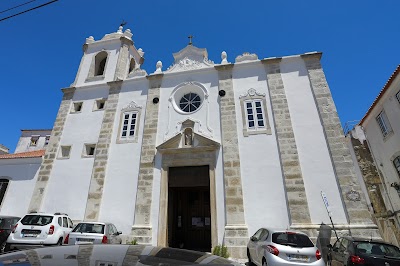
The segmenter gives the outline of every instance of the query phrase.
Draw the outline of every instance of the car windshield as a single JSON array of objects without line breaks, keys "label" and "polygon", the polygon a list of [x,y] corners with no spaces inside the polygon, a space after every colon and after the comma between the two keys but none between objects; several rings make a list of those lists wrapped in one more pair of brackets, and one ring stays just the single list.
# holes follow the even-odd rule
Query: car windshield
[{"label": "car windshield", "polygon": [[72,231],[72,232],[89,233],[93,233],[104,234],[104,231],[105,225],[101,224],[87,223],[79,223]]},{"label": "car windshield", "polygon": [[10,229],[17,223],[19,219],[17,218],[0,218],[0,228],[3,229]]},{"label": "car windshield", "polygon": [[314,246],[310,239],[306,235],[290,232],[280,232],[276,233],[272,233],[272,242],[276,243],[277,244],[289,246],[302,248],[305,247],[314,247]]},{"label": "car windshield", "polygon": [[25,225],[36,225],[40,226],[47,225],[51,223],[53,219],[53,216],[39,215],[26,215],[21,221],[22,224]]},{"label": "car windshield", "polygon": [[382,243],[366,242],[355,242],[355,249],[357,254],[362,255],[382,256],[386,256],[400,258],[400,251],[398,247],[391,245]]}]

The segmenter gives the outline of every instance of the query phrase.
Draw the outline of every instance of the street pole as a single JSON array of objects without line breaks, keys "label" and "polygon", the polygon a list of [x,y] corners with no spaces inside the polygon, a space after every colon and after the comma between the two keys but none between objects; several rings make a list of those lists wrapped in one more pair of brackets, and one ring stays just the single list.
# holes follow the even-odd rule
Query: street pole
[{"label": "street pole", "polygon": [[325,193],[321,191],[321,196],[323,200],[325,206],[331,223],[332,225],[333,230],[337,239],[339,239],[337,233],[332,219],[331,214],[329,203]]}]

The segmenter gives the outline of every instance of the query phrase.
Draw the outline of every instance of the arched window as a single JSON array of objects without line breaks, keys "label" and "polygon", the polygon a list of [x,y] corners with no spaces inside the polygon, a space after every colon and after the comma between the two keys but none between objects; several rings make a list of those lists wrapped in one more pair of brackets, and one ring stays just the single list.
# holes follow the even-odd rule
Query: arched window
[{"label": "arched window", "polygon": [[135,62],[134,58],[131,58],[129,69],[129,72],[128,73],[132,72],[135,68]]},{"label": "arched window", "polygon": [[8,186],[9,182],[9,180],[7,179],[0,179],[0,204],[2,203]]},{"label": "arched window", "polygon": [[95,76],[100,76],[104,74],[105,66],[106,66],[107,56],[108,56],[107,52],[103,51],[99,53],[95,56]]},{"label": "arched window", "polygon": [[395,167],[397,172],[400,178],[400,156],[397,156],[393,161],[394,167]]}]

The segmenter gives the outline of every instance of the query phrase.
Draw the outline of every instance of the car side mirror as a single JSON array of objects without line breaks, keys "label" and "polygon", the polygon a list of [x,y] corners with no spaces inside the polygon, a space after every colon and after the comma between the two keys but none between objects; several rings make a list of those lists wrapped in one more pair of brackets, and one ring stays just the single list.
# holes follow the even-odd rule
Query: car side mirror
[{"label": "car side mirror", "polygon": [[122,234],[122,231],[118,231],[118,233],[117,231],[118,235]]},{"label": "car side mirror", "polygon": [[250,237],[251,242],[252,241],[256,241],[257,240],[255,236],[251,236],[253,237]]}]

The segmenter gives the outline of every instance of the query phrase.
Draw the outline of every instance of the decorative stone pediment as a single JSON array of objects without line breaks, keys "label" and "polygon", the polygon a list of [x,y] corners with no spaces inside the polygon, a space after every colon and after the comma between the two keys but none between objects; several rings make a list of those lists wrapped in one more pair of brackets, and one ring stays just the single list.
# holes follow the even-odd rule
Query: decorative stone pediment
[{"label": "decorative stone pediment", "polygon": [[250,88],[247,92],[246,94],[243,94],[239,96],[239,99],[247,98],[258,97],[256,96],[265,97],[266,94],[265,93],[261,93],[257,92],[254,88]]},{"label": "decorative stone pediment", "polygon": [[166,72],[174,72],[183,71],[202,68],[213,66],[215,62],[213,62],[208,59],[208,54],[206,48],[198,48],[192,45],[185,46],[185,48],[178,52],[173,54],[174,58],[174,64],[168,68]]},{"label": "decorative stone pediment", "polygon": [[158,146],[157,149],[160,153],[172,153],[191,152],[195,152],[214,151],[220,148],[220,143],[217,142],[207,137],[194,132],[190,128],[186,128],[186,129],[178,133],[174,136]]},{"label": "decorative stone pediment", "polygon": [[133,110],[137,109],[141,109],[143,107],[139,105],[134,101],[131,101],[129,104],[124,107],[121,111],[124,112]]},{"label": "decorative stone pediment", "polygon": [[236,63],[246,61],[253,61],[258,60],[258,56],[257,55],[253,53],[254,54],[251,54],[247,52],[246,52],[241,55],[237,56],[235,60]]}]

